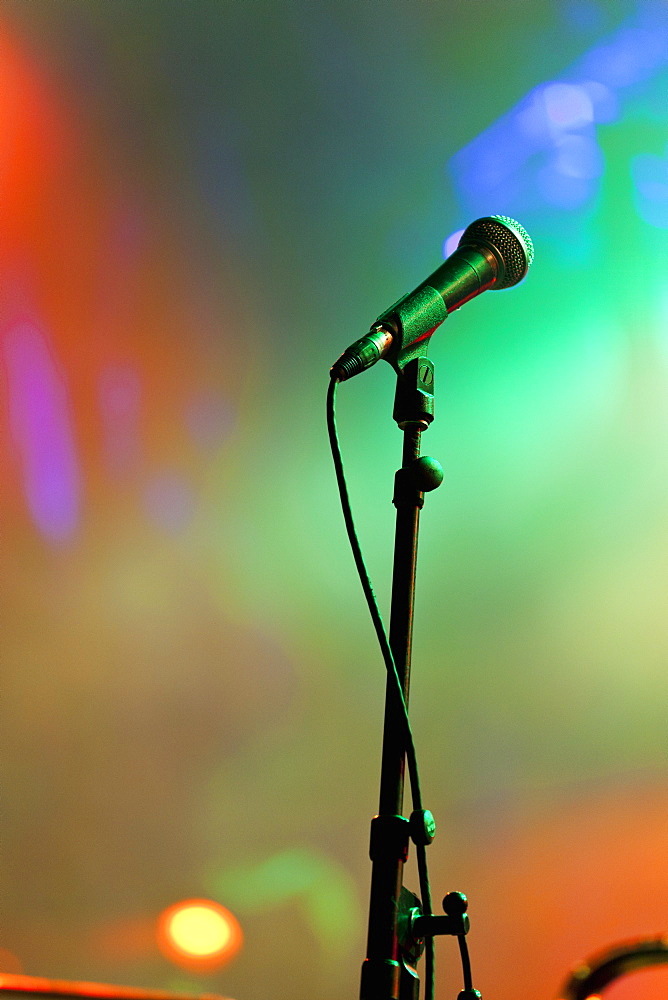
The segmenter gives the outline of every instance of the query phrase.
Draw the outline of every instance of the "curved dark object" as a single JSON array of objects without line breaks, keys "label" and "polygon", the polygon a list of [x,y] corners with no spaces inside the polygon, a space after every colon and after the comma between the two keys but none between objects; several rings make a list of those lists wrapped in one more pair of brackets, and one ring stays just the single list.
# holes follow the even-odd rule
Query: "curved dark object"
[{"label": "curved dark object", "polygon": [[559,994],[560,1000],[586,1000],[590,997],[599,995],[610,983],[624,975],[650,967],[668,963],[668,936],[658,935],[650,938],[635,939],[615,945],[593,955],[574,969]]}]

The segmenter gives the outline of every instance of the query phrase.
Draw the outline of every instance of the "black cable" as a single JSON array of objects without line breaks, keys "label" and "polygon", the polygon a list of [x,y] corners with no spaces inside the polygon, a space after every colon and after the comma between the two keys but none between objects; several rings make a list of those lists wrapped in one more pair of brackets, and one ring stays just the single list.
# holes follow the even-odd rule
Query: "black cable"
[{"label": "black cable", "polygon": [[414,810],[422,810],[421,794],[414,742],[406,704],[398,673],[378,604],[364,560],[352,513],[336,426],[335,408],[336,380],[332,379],[329,384],[327,414],[327,419],[330,442],[345,524],[359,577],[379,643],[387,672],[396,682],[395,692],[402,710],[402,725],[404,729],[404,740],[413,806]]},{"label": "black cable", "polygon": [[[421,897],[424,912],[428,915],[432,913],[431,895],[427,867],[426,848],[425,844],[417,844],[416,849],[416,856]],[[435,943],[433,935],[427,935],[425,939],[425,1000],[434,1000],[435,982]]]},{"label": "black cable", "polygon": [[462,965],[464,987],[464,991],[469,992],[473,991],[472,977],[469,953],[465,935],[458,935],[458,941]]},{"label": "black cable", "polygon": [[[329,384],[327,399],[327,424],[330,444],[346,529],[356,566],[388,675],[395,680],[395,691],[401,711],[400,715],[404,732],[404,744],[414,811],[422,811],[422,802],[415,746],[407,708],[400,680],[378,604],[364,560],[352,513],[336,425],[335,409],[337,380],[332,378]],[[416,857],[423,910],[426,914],[431,914],[431,896],[428,875],[425,845],[417,844]],[[427,935],[425,941],[425,1000],[434,1000],[434,943],[432,935]]]}]

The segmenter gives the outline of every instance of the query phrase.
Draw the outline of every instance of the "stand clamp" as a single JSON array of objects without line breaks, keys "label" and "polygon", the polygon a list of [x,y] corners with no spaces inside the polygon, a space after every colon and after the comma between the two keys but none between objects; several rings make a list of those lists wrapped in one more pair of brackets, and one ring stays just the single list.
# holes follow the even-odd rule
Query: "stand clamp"
[{"label": "stand clamp", "polygon": [[450,892],[445,897],[442,904],[446,916],[426,915],[422,914],[418,908],[413,908],[411,924],[411,933],[416,942],[428,936],[449,935],[460,937],[466,935],[470,928],[470,920],[466,912],[468,904],[467,897],[461,892]]}]

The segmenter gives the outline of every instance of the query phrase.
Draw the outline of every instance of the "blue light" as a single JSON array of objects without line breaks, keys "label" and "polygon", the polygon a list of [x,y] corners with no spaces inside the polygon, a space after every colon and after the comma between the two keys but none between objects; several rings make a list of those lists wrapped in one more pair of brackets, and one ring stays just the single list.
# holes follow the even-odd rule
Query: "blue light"
[{"label": "blue light", "polygon": [[592,180],[601,176],[604,170],[604,161],[599,147],[593,135],[574,135],[567,135],[557,144],[554,165],[555,171],[565,177]]},{"label": "blue light", "polygon": [[593,48],[582,60],[580,67],[588,76],[614,89],[620,89],[651,78],[668,59],[668,37],[665,24],[658,23],[653,31],[650,27],[624,27],[604,43]]},{"label": "blue light", "polygon": [[654,227],[668,229],[668,156],[664,158],[647,154],[635,156],[631,163],[631,172],[634,183],[634,195],[637,212],[643,220]]},{"label": "blue light", "polygon": [[597,188],[591,180],[575,176],[569,176],[559,171],[553,164],[545,168],[537,174],[536,179],[538,188],[546,202],[551,206],[568,211],[572,211],[587,203],[593,196]]},{"label": "blue light", "polygon": [[[448,166],[466,211],[483,212],[500,203],[504,212],[529,213],[549,207],[571,212],[595,203],[604,169],[604,158],[597,141],[596,124],[614,122],[620,115],[620,102],[628,88],[654,78],[668,63],[668,36],[665,5],[640,4],[637,15],[590,49],[558,79],[547,81],[532,89],[517,104],[455,155]],[[633,172],[644,188],[636,194],[640,217],[663,228],[663,174],[655,163],[651,180],[646,176],[649,166],[640,164]]]},{"label": "blue light", "polygon": [[547,121],[556,130],[571,130],[578,129],[591,124],[594,118],[593,105],[590,95],[584,87],[569,83],[556,82],[546,85],[542,90],[540,94],[544,108],[544,114]]}]

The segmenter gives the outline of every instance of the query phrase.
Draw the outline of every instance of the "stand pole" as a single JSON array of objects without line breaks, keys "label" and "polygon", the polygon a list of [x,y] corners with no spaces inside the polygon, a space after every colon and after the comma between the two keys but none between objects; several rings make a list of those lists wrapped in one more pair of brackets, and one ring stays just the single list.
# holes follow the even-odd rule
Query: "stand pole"
[{"label": "stand pole", "polygon": [[[406,961],[401,949],[402,888],[403,868],[408,856],[410,822],[402,815],[405,759],[403,711],[398,698],[395,678],[387,676],[381,772],[379,813],[372,822],[370,851],[372,868],[367,957],[362,967],[361,1000],[417,1000],[419,982],[415,969]],[[395,478],[394,504],[397,508],[389,640],[406,704],[409,696],[413,618],[419,514],[424,502],[424,491],[439,485],[443,474],[435,473],[436,462],[420,458],[421,435],[433,418],[433,366],[427,357],[417,357],[398,374],[394,418],[404,433],[402,465]]]}]

